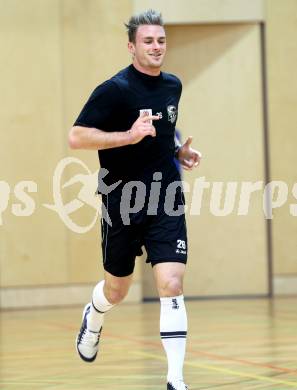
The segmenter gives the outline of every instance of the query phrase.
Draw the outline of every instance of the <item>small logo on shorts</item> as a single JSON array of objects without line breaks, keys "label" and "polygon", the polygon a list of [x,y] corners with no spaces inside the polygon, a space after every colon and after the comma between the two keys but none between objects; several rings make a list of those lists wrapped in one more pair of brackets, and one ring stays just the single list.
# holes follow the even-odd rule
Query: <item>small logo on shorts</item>
[{"label": "small logo on shorts", "polygon": [[178,299],[174,298],[172,300],[172,309],[177,309],[175,310],[179,309],[179,304],[178,306],[177,300]]}]

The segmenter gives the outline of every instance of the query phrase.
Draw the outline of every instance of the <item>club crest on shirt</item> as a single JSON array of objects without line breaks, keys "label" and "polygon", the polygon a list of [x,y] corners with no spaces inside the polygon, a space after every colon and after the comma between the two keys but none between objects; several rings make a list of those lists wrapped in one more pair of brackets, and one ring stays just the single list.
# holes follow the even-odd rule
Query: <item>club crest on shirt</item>
[{"label": "club crest on shirt", "polygon": [[167,105],[168,121],[169,121],[173,124],[176,121],[177,117],[177,108],[175,106],[171,105],[169,105],[168,107]]}]

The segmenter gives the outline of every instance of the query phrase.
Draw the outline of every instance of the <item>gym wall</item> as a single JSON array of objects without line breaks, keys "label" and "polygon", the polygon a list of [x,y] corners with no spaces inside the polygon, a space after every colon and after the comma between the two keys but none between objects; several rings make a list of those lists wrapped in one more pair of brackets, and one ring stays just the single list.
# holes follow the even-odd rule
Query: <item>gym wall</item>
[{"label": "gym wall", "polygon": [[[126,49],[127,41],[123,24],[134,10],[146,7],[145,2],[123,0],[119,1],[95,0],[0,0],[1,79],[3,102],[0,108],[1,122],[1,193],[10,188],[9,200],[0,220],[1,307],[16,307],[83,303],[88,299],[93,283],[102,276],[99,239],[100,228],[98,223],[86,234],[76,233],[67,227],[57,212],[44,206],[53,204],[53,176],[59,161],[69,156],[81,159],[93,174],[98,168],[96,152],[70,151],[66,142],[69,129],[94,87],[131,61]],[[176,1],[162,1],[163,15],[168,21],[168,57],[164,68],[181,76],[184,86],[178,125],[184,136],[194,135],[194,145],[202,151],[204,159],[198,171],[184,176],[191,186],[200,175],[209,181],[224,181],[265,180],[264,138],[262,100],[260,23],[265,21],[267,37],[267,64],[269,127],[269,145],[271,179],[285,181],[291,188],[296,181],[296,155],[293,148],[297,141],[295,108],[297,101],[295,70],[297,66],[296,49],[296,22],[297,4],[295,0],[239,1],[188,1],[188,6],[180,10]],[[267,231],[259,194],[255,194],[250,214],[240,218],[234,213],[226,217],[215,217],[209,212],[210,192],[206,190],[201,215],[188,218],[191,251],[186,283],[186,296],[265,295],[269,294],[268,275]],[[273,213],[271,246],[273,255],[274,289],[277,294],[296,293],[296,244],[297,222],[290,214],[287,203]],[[64,204],[76,201],[68,206],[78,210],[70,214],[77,226],[88,226],[94,218],[94,198],[88,201],[78,199],[82,186],[81,177],[77,176],[78,181],[61,190]],[[134,286],[127,300],[138,301],[143,297],[156,296],[147,268],[138,260]],[[66,166],[61,185],[77,175],[89,173],[76,162]],[[23,187],[35,203],[27,216],[21,192]]]}]

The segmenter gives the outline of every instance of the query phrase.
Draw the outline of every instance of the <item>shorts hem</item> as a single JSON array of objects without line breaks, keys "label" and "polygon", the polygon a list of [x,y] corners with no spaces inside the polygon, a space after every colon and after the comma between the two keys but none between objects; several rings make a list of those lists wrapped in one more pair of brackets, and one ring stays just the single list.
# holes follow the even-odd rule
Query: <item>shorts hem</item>
[{"label": "shorts hem", "polygon": [[151,263],[152,267],[157,264],[162,263],[167,263],[171,262],[180,263],[186,264],[187,263],[187,259],[175,258],[171,259],[165,258],[167,259],[161,258],[157,259],[147,259],[146,261],[147,263]]},{"label": "shorts hem", "polygon": [[117,270],[107,269],[109,268],[104,266],[104,270],[111,274],[112,276],[119,277],[126,277],[132,275],[134,273],[134,269],[127,271],[128,270],[123,270],[115,271]]}]

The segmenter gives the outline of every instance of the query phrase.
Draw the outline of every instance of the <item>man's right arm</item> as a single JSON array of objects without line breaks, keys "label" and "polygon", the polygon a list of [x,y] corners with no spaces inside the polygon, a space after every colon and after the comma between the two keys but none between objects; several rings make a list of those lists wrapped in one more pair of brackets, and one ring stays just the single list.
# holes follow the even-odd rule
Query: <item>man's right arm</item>
[{"label": "man's right arm", "polygon": [[79,126],[73,126],[70,131],[68,139],[69,145],[72,149],[102,150],[117,147],[128,145],[131,143],[131,136],[128,131],[122,132],[107,132],[94,128],[85,127]]},{"label": "man's right arm", "polygon": [[95,128],[80,126],[73,126],[70,131],[68,138],[69,146],[74,149],[103,150],[118,147],[135,144],[141,141],[144,137],[149,135],[155,138],[156,134],[155,127],[149,122],[160,118],[157,116],[151,116],[141,115],[133,124],[130,130],[121,132],[108,132]]}]

